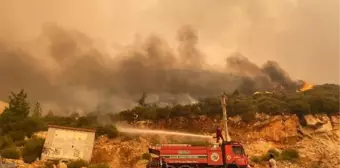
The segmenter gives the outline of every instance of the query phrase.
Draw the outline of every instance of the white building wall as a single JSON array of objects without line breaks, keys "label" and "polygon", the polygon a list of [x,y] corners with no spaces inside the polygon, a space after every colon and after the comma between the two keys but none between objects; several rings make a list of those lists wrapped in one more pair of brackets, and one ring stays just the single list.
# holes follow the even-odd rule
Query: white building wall
[{"label": "white building wall", "polygon": [[54,127],[48,129],[48,133],[46,138],[42,155],[42,160],[57,160],[55,159],[72,160],[81,159],[89,162],[91,159],[94,144],[95,136],[95,132],[83,131],[75,130],[71,130],[59,128],[52,128]]}]

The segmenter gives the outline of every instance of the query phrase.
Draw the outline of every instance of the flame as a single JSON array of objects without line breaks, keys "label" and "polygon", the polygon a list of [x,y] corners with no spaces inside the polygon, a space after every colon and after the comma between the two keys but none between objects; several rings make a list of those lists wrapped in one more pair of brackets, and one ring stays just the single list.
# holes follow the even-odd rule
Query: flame
[{"label": "flame", "polygon": [[299,91],[303,92],[314,88],[314,85],[312,84],[306,83],[308,82],[302,81],[304,82],[303,86]]}]

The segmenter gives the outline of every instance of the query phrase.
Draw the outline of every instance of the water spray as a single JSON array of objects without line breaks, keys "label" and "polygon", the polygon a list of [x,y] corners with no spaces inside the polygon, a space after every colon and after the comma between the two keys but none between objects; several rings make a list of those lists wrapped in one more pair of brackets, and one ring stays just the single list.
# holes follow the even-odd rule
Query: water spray
[{"label": "water spray", "polygon": [[133,134],[148,134],[165,135],[170,135],[183,136],[192,137],[203,138],[210,139],[214,136],[204,135],[189,133],[177,132],[173,131],[155,130],[148,129],[144,129],[130,128],[122,126],[116,125],[117,130],[120,132],[128,133]]}]

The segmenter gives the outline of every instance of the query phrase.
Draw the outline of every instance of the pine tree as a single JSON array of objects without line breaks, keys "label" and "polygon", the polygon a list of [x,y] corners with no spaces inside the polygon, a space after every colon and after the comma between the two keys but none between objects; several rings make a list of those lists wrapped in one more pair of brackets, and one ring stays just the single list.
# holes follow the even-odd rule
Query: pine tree
[{"label": "pine tree", "polygon": [[8,108],[6,108],[0,117],[0,126],[2,133],[5,133],[9,131],[21,129],[22,122],[29,117],[28,116],[30,110],[30,106],[27,100],[27,95],[24,90],[21,90],[20,92],[16,94],[12,92],[10,96],[9,97],[9,104]]},{"label": "pine tree", "polygon": [[50,109],[46,116],[47,117],[53,117],[54,115],[53,111]]},{"label": "pine tree", "polygon": [[33,115],[31,116],[36,117],[41,117],[42,115],[42,110],[41,106],[39,102],[37,102],[33,112]]},{"label": "pine tree", "polygon": [[146,107],[144,106],[146,106],[145,102],[147,95],[144,91],[141,97],[138,102],[140,106]]}]

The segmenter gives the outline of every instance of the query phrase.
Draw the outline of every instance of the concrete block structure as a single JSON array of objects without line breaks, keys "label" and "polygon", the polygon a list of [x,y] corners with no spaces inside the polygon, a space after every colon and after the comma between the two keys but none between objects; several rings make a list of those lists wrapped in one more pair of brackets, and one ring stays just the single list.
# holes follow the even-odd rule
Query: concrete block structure
[{"label": "concrete block structure", "polygon": [[41,158],[44,160],[63,160],[65,161],[81,159],[90,162],[94,145],[95,137],[95,130],[89,129],[84,129],[68,127],[49,125],[48,131],[43,150]]}]

